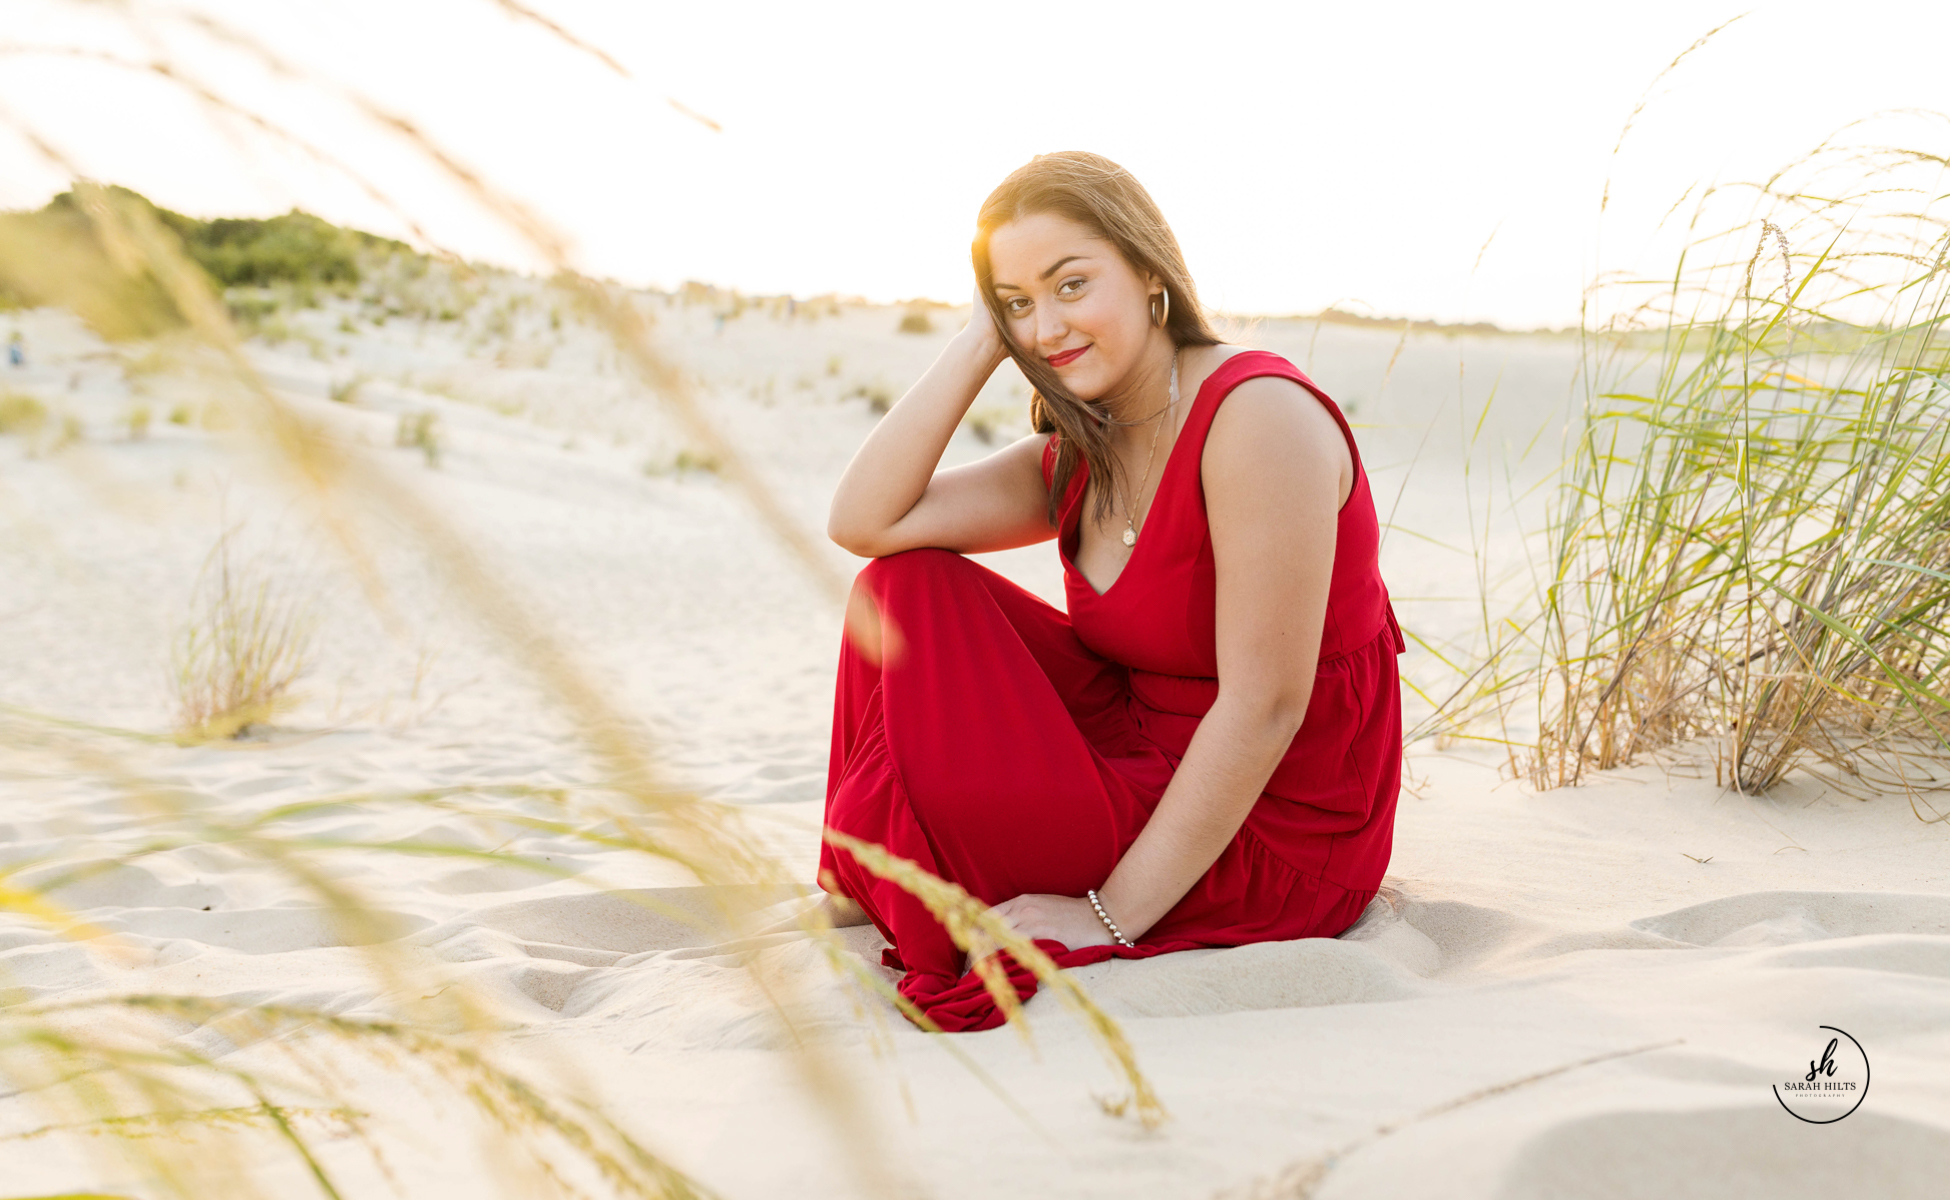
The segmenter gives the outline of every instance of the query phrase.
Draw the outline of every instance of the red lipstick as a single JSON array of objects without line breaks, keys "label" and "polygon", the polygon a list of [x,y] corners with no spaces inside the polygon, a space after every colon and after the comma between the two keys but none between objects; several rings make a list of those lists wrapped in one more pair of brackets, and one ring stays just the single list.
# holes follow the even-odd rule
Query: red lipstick
[{"label": "red lipstick", "polygon": [[1074,361],[1089,349],[1088,345],[1050,356],[1046,360],[1052,368],[1058,368]]}]

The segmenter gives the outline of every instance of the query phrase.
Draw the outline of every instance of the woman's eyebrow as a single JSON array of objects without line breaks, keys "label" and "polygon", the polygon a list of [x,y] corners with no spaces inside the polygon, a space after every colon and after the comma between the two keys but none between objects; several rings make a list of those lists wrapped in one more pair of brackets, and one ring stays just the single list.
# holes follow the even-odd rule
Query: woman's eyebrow
[{"label": "woman's eyebrow", "polygon": [[[1089,256],[1075,255],[1070,255],[1059,260],[1041,273],[1038,277],[1039,281],[1046,281],[1059,270],[1068,263],[1087,260]],[[1024,290],[1017,285],[996,281],[992,283],[993,289]]]},{"label": "woman's eyebrow", "polygon": [[1039,281],[1046,281],[1065,265],[1071,262],[1082,260],[1088,256],[1070,255],[1056,262],[1039,275]]}]

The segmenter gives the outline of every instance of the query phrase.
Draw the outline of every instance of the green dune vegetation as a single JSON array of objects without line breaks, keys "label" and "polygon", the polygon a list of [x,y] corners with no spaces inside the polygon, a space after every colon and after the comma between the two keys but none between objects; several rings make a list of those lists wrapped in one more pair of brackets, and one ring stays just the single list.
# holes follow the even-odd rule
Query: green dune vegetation
[{"label": "green dune vegetation", "polygon": [[1851,794],[1923,796],[1950,784],[1950,326],[1950,222],[1939,210],[1941,153],[1883,147],[1857,152],[1830,147],[1789,166],[1763,187],[1727,190],[1694,214],[1692,243],[1668,280],[1635,285],[1642,299],[1603,327],[1583,329],[1584,368],[1543,528],[1529,531],[1529,601],[1484,614],[1482,654],[1458,666],[1465,679],[1427,724],[1504,742],[1513,772],[1546,789],[1687,745],[1712,756],[1718,779],[1741,792],[1763,792],[1804,768]]},{"label": "green dune vegetation", "polygon": [[[403,315],[453,321],[479,292],[466,286],[483,268],[436,258],[395,240],[339,226],[299,210],[268,218],[194,218],[160,207],[130,189],[112,186],[100,190],[162,229],[223,297],[231,319],[249,334],[281,310],[315,307],[321,296],[360,298],[371,320]],[[101,227],[71,191],[59,194],[37,211],[0,213],[0,308],[55,306],[73,311],[110,341],[135,341],[186,328],[188,320],[150,270],[123,271],[116,257],[125,252],[105,241]]]}]

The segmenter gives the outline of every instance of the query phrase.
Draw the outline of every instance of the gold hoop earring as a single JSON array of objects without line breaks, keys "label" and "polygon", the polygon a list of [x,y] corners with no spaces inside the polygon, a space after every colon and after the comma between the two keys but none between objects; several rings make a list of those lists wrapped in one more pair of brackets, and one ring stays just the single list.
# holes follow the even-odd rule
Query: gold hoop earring
[{"label": "gold hoop earring", "polygon": [[[1154,323],[1162,328],[1168,319],[1170,300],[1168,289],[1161,288],[1160,297],[1153,300],[1151,306]],[[1162,300],[1162,307],[1158,301]]]}]

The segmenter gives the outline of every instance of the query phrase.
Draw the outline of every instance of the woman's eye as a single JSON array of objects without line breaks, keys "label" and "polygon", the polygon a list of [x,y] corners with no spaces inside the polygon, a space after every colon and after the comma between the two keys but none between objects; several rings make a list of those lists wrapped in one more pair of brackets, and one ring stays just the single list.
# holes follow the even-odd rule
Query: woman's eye
[{"label": "woman's eye", "polygon": [[1069,293],[1077,289],[1080,289],[1084,282],[1081,278],[1073,278],[1064,281],[1057,290],[1059,295]]},{"label": "woman's eye", "polygon": [[1012,315],[1019,315],[1027,309],[1028,305],[1026,298],[1018,297],[1008,300],[1005,306],[1008,313]]}]

